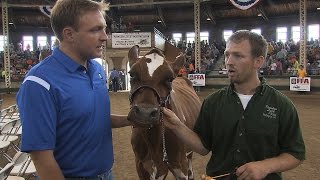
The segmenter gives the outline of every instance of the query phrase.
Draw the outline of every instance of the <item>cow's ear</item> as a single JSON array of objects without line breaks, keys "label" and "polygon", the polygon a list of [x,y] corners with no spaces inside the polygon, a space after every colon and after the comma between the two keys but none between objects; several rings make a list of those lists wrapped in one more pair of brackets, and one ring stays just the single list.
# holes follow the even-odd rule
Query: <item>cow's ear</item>
[{"label": "cow's ear", "polygon": [[175,76],[177,76],[180,69],[184,66],[185,62],[185,55],[181,53],[176,57],[176,58],[174,62],[170,64],[172,65],[171,66],[174,72]]},{"label": "cow's ear", "polygon": [[140,50],[139,52],[139,47],[140,46],[136,45],[134,46],[129,50],[128,55],[129,61],[129,65],[130,67],[137,62],[137,59],[138,61]]}]

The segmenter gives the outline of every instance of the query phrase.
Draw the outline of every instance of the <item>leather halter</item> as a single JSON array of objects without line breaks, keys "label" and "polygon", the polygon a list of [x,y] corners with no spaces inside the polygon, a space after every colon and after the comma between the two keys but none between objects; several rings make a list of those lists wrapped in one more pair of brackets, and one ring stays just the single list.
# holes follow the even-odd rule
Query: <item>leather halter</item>
[{"label": "leather halter", "polygon": [[[154,88],[148,85],[144,85],[140,86],[132,92],[129,96],[130,105],[132,105],[133,101],[133,99],[137,93],[141,90],[146,89],[150,89],[153,91],[157,98],[159,104],[159,108],[160,107],[168,107],[166,106],[170,104],[170,95],[171,91],[169,91],[169,92],[165,97],[161,97],[157,90]],[[163,147],[162,152],[163,150],[163,161],[169,164],[167,150],[166,151],[165,140],[165,128],[163,120],[163,115],[162,108],[161,108],[160,113],[161,113],[160,117],[161,127],[161,131]],[[152,127],[148,128],[151,129],[151,128]]]},{"label": "leather halter", "polygon": [[168,104],[170,104],[170,94],[171,90],[165,97],[161,97],[157,90],[154,88],[148,85],[143,85],[139,87],[132,92],[129,96],[130,105],[132,105],[133,101],[134,98],[136,94],[138,94],[139,91],[145,89],[149,89],[153,91],[157,98],[159,105],[159,107],[167,107]]}]

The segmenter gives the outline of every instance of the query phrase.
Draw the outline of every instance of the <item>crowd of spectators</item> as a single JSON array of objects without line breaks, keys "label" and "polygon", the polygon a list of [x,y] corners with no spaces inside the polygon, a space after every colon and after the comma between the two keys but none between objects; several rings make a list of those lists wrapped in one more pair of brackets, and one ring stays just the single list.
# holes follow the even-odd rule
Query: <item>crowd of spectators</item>
[{"label": "crowd of spectators", "polygon": [[[268,54],[265,63],[259,72],[264,75],[283,75],[296,76],[299,69],[299,53],[300,53],[299,49],[300,45],[291,40],[285,43],[271,41],[268,45]],[[214,42],[210,44],[206,41],[202,41],[200,44],[201,50],[201,69],[195,69],[195,60],[194,51],[195,43],[187,42],[183,40],[178,42],[171,41],[171,43],[185,52],[187,59],[183,69],[181,69],[180,75],[182,74],[195,73],[203,73],[207,74],[216,69],[216,62],[221,58],[222,58],[225,46],[225,42],[219,43]],[[52,54],[49,46],[39,48],[35,51],[30,51],[30,47],[23,51],[21,43],[18,43],[15,48],[13,44],[9,44],[10,54],[10,69],[11,79],[16,80],[20,80],[24,78],[25,74],[47,54]],[[307,42],[306,51],[306,59],[307,63],[306,70],[307,75],[320,75],[320,44],[319,40],[314,40]],[[4,79],[5,72],[4,67],[4,56],[3,52],[0,52],[1,61],[0,62],[1,78]],[[223,69],[226,67],[218,67],[218,68]]]},{"label": "crowd of spectators", "polygon": [[[280,42],[274,43],[276,42],[269,42],[268,47],[268,53],[266,61],[261,70],[261,74],[268,75],[283,75],[296,76],[299,69],[300,61],[299,62],[300,54],[300,44],[291,40],[285,43]],[[306,61],[307,67],[301,66],[306,69],[307,75],[320,75],[320,47],[319,40],[311,41],[307,42],[306,49]]]},{"label": "crowd of spectators", "polygon": [[[276,42],[272,41],[268,43],[268,54],[265,62],[260,71],[261,75],[280,75],[297,76],[298,71],[300,68],[300,63],[299,59],[300,53],[300,44],[296,43],[292,40],[285,43],[281,42]],[[196,72],[206,73],[207,74],[215,69],[221,70],[225,69],[223,62],[221,67],[215,67],[217,61],[223,54],[225,46],[225,41],[220,44],[215,42],[209,45],[207,41],[201,41],[201,70],[196,70]],[[320,75],[320,45],[319,40],[312,40],[307,42],[306,49],[306,59],[307,65],[305,69],[303,65],[302,67],[306,70],[307,75]],[[187,43],[184,41],[175,42],[173,39],[171,43],[185,52],[187,57],[187,61],[184,68],[181,69],[181,73],[188,74],[189,68],[191,64],[195,65],[194,50],[194,43]]]},{"label": "crowd of spectators", "polygon": [[[51,51],[49,46],[42,47],[41,49],[39,48],[35,51],[31,51],[29,46],[25,49],[27,50],[23,50],[22,47],[21,43],[18,43],[16,47],[12,44],[9,45],[10,61],[10,69],[11,79],[14,80],[19,80],[23,79],[27,72],[42,59],[47,54],[51,54]],[[2,73],[1,77],[3,80],[5,76],[4,59],[4,54],[2,50],[0,53],[0,59],[1,59],[0,63],[1,75]]]},{"label": "crowd of spectators", "polygon": [[219,58],[221,57],[224,51],[225,47],[225,43],[218,43],[214,42],[210,45],[207,40],[203,41],[202,40],[200,44],[201,54],[201,69],[194,69],[195,65],[195,56],[194,54],[195,44],[194,42],[190,42],[182,41],[176,42],[173,40],[170,42],[175,46],[182,50],[186,55],[186,63],[182,71],[186,70],[186,73],[193,73],[195,72],[206,73],[206,74],[214,70],[214,67]]}]

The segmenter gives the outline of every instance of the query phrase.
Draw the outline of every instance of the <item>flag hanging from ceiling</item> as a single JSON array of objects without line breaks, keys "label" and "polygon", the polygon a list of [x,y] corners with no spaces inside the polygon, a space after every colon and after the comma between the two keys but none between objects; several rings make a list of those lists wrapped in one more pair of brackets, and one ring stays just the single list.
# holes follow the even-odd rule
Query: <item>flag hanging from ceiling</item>
[{"label": "flag hanging from ceiling", "polygon": [[50,17],[52,7],[50,6],[41,6],[39,7],[41,12],[47,16]]},{"label": "flag hanging from ceiling", "polygon": [[246,10],[250,8],[259,2],[261,0],[230,0],[231,3],[238,8],[242,10]]}]

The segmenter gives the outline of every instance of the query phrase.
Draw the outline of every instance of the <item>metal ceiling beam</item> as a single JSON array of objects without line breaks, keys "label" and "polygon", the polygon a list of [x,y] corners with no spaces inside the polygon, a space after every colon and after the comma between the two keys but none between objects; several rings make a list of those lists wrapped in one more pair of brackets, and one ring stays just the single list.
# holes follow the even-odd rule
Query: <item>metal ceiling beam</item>
[{"label": "metal ceiling beam", "polygon": [[29,8],[37,8],[41,6],[53,6],[53,4],[49,4],[48,3],[44,4],[8,4],[9,9],[10,7],[14,7]]},{"label": "metal ceiling beam", "polygon": [[257,9],[258,12],[261,13],[262,16],[265,21],[269,21],[269,20],[262,6],[259,6]]},{"label": "metal ceiling beam", "polygon": [[162,10],[160,6],[157,6],[157,12],[159,17],[161,21],[162,26],[166,28],[166,25]]},{"label": "metal ceiling beam", "polygon": [[213,12],[211,6],[207,4],[206,6],[205,4],[205,14],[210,18],[210,22],[215,25],[216,25],[215,16],[214,18]]},{"label": "metal ceiling beam", "polygon": [[[194,0],[182,0],[180,1],[175,0],[171,1],[165,1],[153,2],[149,2],[133,3],[117,4],[110,4],[110,8],[115,7],[126,7],[139,6],[152,5],[156,5],[173,4],[181,4],[190,3],[194,3]],[[201,2],[205,2],[209,0],[200,0]]]},{"label": "metal ceiling beam", "polygon": [[[116,14],[119,16],[128,16],[143,15],[156,15],[156,11],[153,9],[150,9],[146,10],[120,10],[122,11],[118,10]],[[115,9],[110,9],[113,10]]]}]

